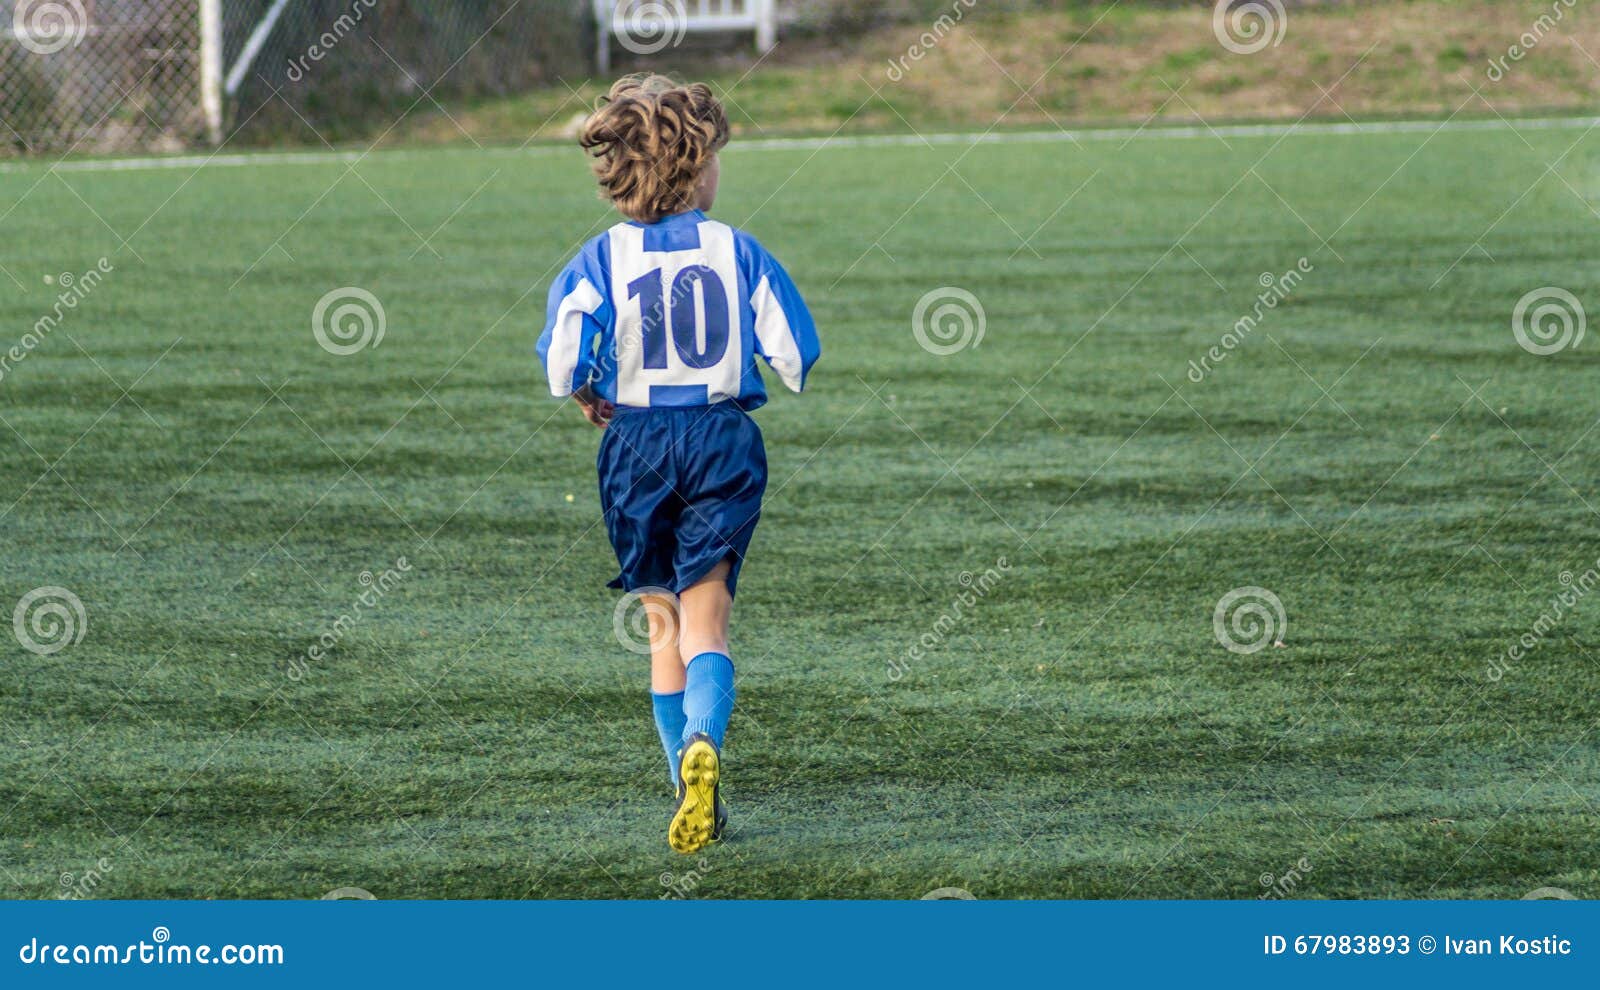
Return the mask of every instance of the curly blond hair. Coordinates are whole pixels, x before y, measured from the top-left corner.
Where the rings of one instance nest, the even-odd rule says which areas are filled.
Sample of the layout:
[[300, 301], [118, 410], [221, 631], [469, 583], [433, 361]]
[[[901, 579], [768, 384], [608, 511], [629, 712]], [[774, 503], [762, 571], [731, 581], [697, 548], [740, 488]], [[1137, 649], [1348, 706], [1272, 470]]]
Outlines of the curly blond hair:
[[592, 166], [599, 183], [601, 197], [612, 202], [623, 215], [643, 223], [654, 223], [663, 217], [693, 208], [697, 182], [715, 154], [729, 142], [729, 126], [723, 106], [704, 83], [680, 84], [664, 76], [640, 73], [617, 80], [584, 124], [578, 143], [594, 158]]

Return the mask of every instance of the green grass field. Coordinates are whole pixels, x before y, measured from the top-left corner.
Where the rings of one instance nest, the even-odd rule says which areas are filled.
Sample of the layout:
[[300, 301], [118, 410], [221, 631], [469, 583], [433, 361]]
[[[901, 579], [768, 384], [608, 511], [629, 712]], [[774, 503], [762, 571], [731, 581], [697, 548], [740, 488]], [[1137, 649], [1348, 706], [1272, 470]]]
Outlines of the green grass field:
[[[1586, 600], [1539, 621], [1600, 557], [1595, 340], [1542, 357], [1517, 346], [1511, 313], [1526, 292], [1553, 285], [1600, 305], [1594, 255], [1600, 136], [1570, 128], [998, 144], [729, 148], [717, 215], [762, 237], [809, 295], [826, 347], [807, 396], [778, 395], [762, 413], [774, 479], [734, 614], [742, 693], [728, 749], [734, 836], [691, 861], [665, 846], [669, 797], [647, 702], [645, 664], [613, 637], [612, 559], [597, 510], [593, 428], [545, 396], [534, 349], [549, 279], [580, 241], [611, 222], [575, 149], [443, 150], [240, 167], [48, 172], [42, 162], [0, 172], [0, 307], [8, 348], [54, 307], [61, 272], [113, 269], [0, 379], [4, 609], [37, 587], [65, 587], [84, 603], [83, 638], [50, 655], [0, 643], [0, 895], [313, 899], [342, 886], [389, 898], [658, 897], [677, 889], [697, 897], [918, 897], [940, 886], [1002, 897], [1261, 897], [1322, 897], [1516, 897], [1548, 885], [1600, 897], [1600, 609]], [[387, 315], [381, 344], [341, 357], [317, 345], [311, 313], [326, 292], [347, 285], [372, 291]], [[986, 314], [982, 344], [940, 357], [915, 343], [911, 314], [924, 294], [947, 285], [971, 291]], [[1282, 646], [1235, 654], [1218, 643], [1212, 611], [1230, 590], [1269, 588], [1288, 616]], [[1304, 258], [1309, 272], [1199, 384], [1186, 374], [1255, 304], [1263, 272], [1285, 274]], [[370, 608], [362, 579], [403, 559], [410, 569]], [[1538, 646], [1493, 680], [1487, 668], [1538, 624]], [[999, 579], [970, 605], [966, 581], [993, 568]], [[334, 629], [337, 645], [313, 663], [306, 651]]]

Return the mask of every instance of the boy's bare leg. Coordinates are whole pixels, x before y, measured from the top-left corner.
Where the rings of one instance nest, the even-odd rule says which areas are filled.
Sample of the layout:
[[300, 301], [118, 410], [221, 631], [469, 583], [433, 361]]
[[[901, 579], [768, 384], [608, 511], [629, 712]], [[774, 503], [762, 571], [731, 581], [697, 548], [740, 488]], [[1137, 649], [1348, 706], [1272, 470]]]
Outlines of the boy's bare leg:
[[678, 645], [678, 652], [682, 662], [686, 663], [702, 653], [711, 652], [728, 655], [728, 630], [732, 601], [726, 582], [730, 569], [729, 563], [725, 560], [680, 595], [679, 610], [681, 621], [681, 633]]
[[641, 595], [641, 599], [648, 621], [651, 652], [651, 691], [657, 694], [673, 694], [683, 691], [685, 686], [684, 660], [680, 653], [679, 644], [681, 624], [677, 601], [669, 596]]
[[686, 673], [678, 648], [680, 623], [676, 598], [671, 596], [641, 594], [640, 598], [647, 620], [651, 653], [651, 696], [654, 720], [667, 761], [670, 779], [675, 789], [679, 786], [679, 756], [686, 720], [682, 705], [683, 694], [686, 684]]

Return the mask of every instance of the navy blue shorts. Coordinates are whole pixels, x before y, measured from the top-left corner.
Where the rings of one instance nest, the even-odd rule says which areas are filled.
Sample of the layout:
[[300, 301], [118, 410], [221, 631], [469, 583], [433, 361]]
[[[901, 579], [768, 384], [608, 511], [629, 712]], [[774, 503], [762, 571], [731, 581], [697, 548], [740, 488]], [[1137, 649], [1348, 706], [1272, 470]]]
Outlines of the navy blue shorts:
[[727, 583], [731, 595], [759, 515], [768, 475], [762, 434], [753, 419], [732, 400], [706, 406], [681, 408], [619, 408], [601, 438], [597, 461], [600, 497], [606, 524], [621, 570], [609, 586], [631, 591], [658, 586], [680, 594], [726, 559], [731, 563]]

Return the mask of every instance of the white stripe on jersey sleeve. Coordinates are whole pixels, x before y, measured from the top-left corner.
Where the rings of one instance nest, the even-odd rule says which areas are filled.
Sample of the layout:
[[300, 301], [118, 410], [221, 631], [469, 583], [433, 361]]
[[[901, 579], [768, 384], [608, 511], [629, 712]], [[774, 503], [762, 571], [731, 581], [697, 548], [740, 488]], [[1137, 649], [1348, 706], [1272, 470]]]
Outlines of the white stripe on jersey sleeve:
[[560, 303], [553, 326], [547, 365], [551, 395], [560, 397], [573, 394], [572, 378], [581, 358], [580, 352], [584, 339], [584, 320], [602, 305], [603, 299], [598, 289], [585, 278], [581, 278], [573, 289]]
[[786, 314], [771, 287], [767, 277], [763, 276], [750, 297], [755, 314], [754, 332], [769, 363], [786, 387], [797, 394], [801, 391], [803, 368], [799, 347]]

